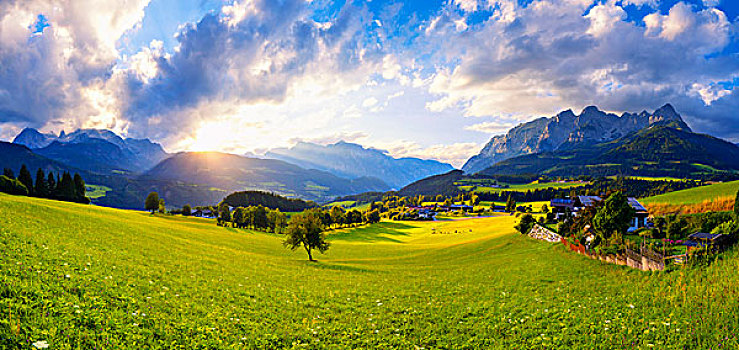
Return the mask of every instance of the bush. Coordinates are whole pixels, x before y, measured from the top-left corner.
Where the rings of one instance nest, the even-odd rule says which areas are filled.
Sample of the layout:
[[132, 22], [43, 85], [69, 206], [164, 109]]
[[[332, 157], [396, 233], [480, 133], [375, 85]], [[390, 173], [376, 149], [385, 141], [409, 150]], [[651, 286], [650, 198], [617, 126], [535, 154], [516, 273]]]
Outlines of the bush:
[[21, 195], [26, 196], [29, 194], [28, 190], [25, 185], [23, 185], [20, 181], [16, 179], [12, 179], [4, 175], [0, 175], [0, 192], [2, 192], [14, 195]]

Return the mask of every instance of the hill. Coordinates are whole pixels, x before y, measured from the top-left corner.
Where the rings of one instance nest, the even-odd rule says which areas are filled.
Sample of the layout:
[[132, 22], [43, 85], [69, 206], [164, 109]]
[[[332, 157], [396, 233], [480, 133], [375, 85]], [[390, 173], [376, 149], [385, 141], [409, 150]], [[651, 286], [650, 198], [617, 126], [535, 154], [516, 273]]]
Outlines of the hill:
[[441, 195], [446, 196], [455, 196], [462, 192], [457, 186], [457, 182], [465, 177], [463, 171], [459, 170], [454, 170], [445, 174], [432, 176], [415, 182], [399, 190], [397, 194], [400, 196], [416, 196], [420, 195], [431, 196]]
[[723, 140], [707, 135], [694, 133], [678, 127], [674, 124], [668, 124], [649, 127], [616, 140], [578, 148], [515, 157], [498, 163], [479, 173], [483, 175], [531, 173], [558, 176], [592, 175], [597, 176], [623, 175], [628, 176], [664, 176], [697, 178], [728, 177], [735, 177], [739, 169], [739, 147]]
[[282, 195], [320, 201], [327, 201], [337, 196], [368, 191], [385, 191], [390, 187], [377, 178], [365, 177], [353, 179], [345, 179], [324, 171], [304, 169], [295, 165], [280, 160], [249, 158], [230, 154], [211, 152], [188, 152], [177, 154], [165, 160], [139, 178], [176, 181], [192, 184], [205, 184], [229, 192], [248, 190], [260, 190], [272, 192]]
[[260, 205], [267, 208], [274, 209], [278, 209], [284, 212], [299, 212], [310, 208], [317, 207], [317, 203], [310, 201], [304, 201], [300, 199], [288, 198], [269, 193], [258, 191], [243, 191], [230, 194], [223, 199], [223, 202], [232, 207], [243, 207], [256, 206]]
[[363, 228], [339, 230], [329, 236], [332, 248], [315, 263], [307, 263], [304, 251], [286, 251], [279, 235], [217, 227], [213, 221], [194, 218], [152, 216], [146, 213], [72, 204], [0, 194], [0, 276], [0, 310], [4, 310], [0, 338], [8, 348], [27, 348], [29, 343], [44, 341], [52, 348], [94, 347], [127, 348], [291, 348], [300, 343], [309, 348], [454, 348], [464, 343], [471, 348], [571, 348], [608, 349], [629, 346], [648, 348], [650, 344], [667, 349], [737, 347], [739, 326], [733, 317], [739, 309], [739, 274], [736, 251], [706, 267], [684, 269], [682, 273], [646, 274], [626, 268], [587, 259], [556, 246], [539, 242], [513, 233], [514, 216], [441, 222], [386, 222]]
[[585, 108], [579, 115], [575, 115], [570, 109], [550, 118], [541, 118], [519, 125], [512, 129], [507, 134], [493, 137], [477, 156], [472, 156], [461, 169], [470, 174], [481, 171], [501, 161], [523, 155], [550, 152], [575, 148], [580, 148], [621, 138], [636, 131], [650, 126], [671, 123], [685, 130], [690, 130], [681, 117], [669, 103], [651, 113], [644, 111], [640, 113], [624, 113], [620, 116], [604, 112], [593, 106]]
[[739, 190], [739, 181], [721, 183], [668, 193], [660, 195], [645, 198], [640, 201], [653, 213], [659, 214], [674, 213], [695, 213], [707, 211], [728, 211], [732, 210], [735, 203], [736, 195]]
[[432, 160], [426, 160], [415, 158], [402, 158], [396, 159], [377, 149], [365, 148], [358, 144], [343, 142], [336, 143], [325, 146], [311, 143], [301, 142], [290, 148], [273, 149], [265, 155], [269, 158], [282, 160], [307, 169], [316, 169], [330, 172], [340, 177], [353, 178], [370, 176], [379, 178], [394, 188], [400, 188], [412, 182], [429, 176], [444, 173], [454, 169], [451, 165]]

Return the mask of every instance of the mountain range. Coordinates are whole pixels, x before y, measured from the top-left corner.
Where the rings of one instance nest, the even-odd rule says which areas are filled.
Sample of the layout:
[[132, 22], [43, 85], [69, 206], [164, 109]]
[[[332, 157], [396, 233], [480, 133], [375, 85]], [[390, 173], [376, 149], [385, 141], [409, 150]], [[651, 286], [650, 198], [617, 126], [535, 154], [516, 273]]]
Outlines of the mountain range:
[[158, 191], [170, 206], [215, 204], [231, 192], [249, 190], [271, 191], [283, 195], [324, 202], [339, 196], [368, 191], [385, 191], [403, 186], [415, 180], [453, 169], [450, 165], [437, 162], [412, 158], [395, 159], [380, 151], [344, 142], [326, 146], [303, 143], [289, 149], [278, 149], [271, 153], [273, 159], [261, 159], [217, 152], [169, 154], [158, 144], [146, 139], [123, 138], [109, 130], [81, 129], [68, 134], [62, 132], [58, 135], [40, 132], [29, 127], [17, 135], [12, 143], [0, 142], [0, 165], [17, 171], [23, 163], [33, 171], [38, 168], [55, 172], [67, 171], [80, 173], [89, 185], [104, 189], [104, 195], [92, 199], [93, 203], [120, 208], [141, 208], [141, 199], [150, 191]]
[[652, 125], [673, 123], [682, 129], [690, 131], [689, 127], [669, 103], [651, 113], [644, 111], [640, 113], [624, 113], [620, 116], [604, 112], [593, 106], [587, 107], [578, 116], [571, 110], [564, 111], [550, 118], [539, 118], [532, 121], [518, 125], [504, 135], [494, 136], [479, 153], [468, 160], [462, 168], [467, 174], [477, 173], [499, 162], [522, 155], [571, 149], [615, 140]]
[[433, 160], [426, 160], [415, 158], [393, 158], [383, 151], [341, 141], [337, 143], [324, 146], [312, 143], [301, 142], [290, 148], [282, 148], [274, 149], [265, 154], [267, 158], [282, 160], [307, 169], [315, 169], [330, 172], [338, 176], [349, 178], [366, 177], [376, 177], [382, 180], [392, 187], [397, 189], [417, 180], [430, 176], [448, 172], [454, 169], [451, 165]]
[[82, 169], [100, 173], [121, 172], [139, 173], [148, 170], [169, 156], [160, 145], [147, 139], [122, 138], [110, 130], [81, 129], [66, 135], [63, 130], [59, 136], [52, 134], [45, 134], [31, 128], [26, 128], [17, 135], [13, 143], [27, 146], [39, 155]]
[[692, 132], [681, 119], [653, 123], [646, 127], [613, 140], [594, 143], [584, 143], [576, 144], [571, 147], [519, 156], [500, 161], [476, 174], [483, 176], [521, 174], [535, 174], [557, 176], [591, 175], [598, 176], [620, 175], [637, 176], [664, 176], [694, 178], [737, 177], [739, 173], [739, 146], [709, 135]]

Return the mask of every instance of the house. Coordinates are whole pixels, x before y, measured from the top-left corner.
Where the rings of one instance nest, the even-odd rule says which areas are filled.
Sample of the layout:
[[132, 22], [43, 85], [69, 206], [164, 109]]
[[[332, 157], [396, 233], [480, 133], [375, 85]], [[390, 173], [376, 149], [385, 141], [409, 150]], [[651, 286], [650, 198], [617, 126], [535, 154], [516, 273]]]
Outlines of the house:
[[697, 232], [690, 235], [688, 237], [689, 240], [685, 242], [689, 252], [696, 249], [701, 248], [708, 248], [712, 250], [716, 250], [721, 248], [726, 242], [727, 236], [723, 234], [717, 234]]
[[[568, 214], [576, 217], [579, 211], [589, 207], [597, 206], [603, 201], [601, 197], [597, 196], [578, 196], [573, 199], [554, 199], [550, 201], [550, 206], [557, 219], [560, 220], [567, 216]], [[646, 218], [647, 220], [649, 214], [646, 208], [636, 199], [632, 197], [628, 197], [627, 199], [630, 206], [635, 210], [635, 214], [627, 231], [632, 232], [647, 226]]]
[[458, 205], [457, 204], [449, 206], [449, 210], [454, 211], [459, 211], [470, 212], [474, 209], [472, 206], [466, 205]]

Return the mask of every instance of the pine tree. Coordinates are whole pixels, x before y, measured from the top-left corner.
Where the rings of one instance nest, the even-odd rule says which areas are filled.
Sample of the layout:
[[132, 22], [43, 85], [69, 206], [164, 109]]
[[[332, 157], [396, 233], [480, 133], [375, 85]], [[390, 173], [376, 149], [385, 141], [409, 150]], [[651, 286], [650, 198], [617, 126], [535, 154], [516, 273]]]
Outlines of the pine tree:
[[27, 168], [25, 164], [23, 164], [20, 170], [19, 174], [18, 179], [27, 189], [29, 193], [29, 195], [33, 195], [33, 180], [32, 176], [30, 172]]
[[81, 176], [76, 172], [73, 179], [74, 184], [75, 194], [75, 201], [82, 203], [87, 203], [90, 201], [86, 197], [86, 185], [84, 181]]
[[71, 176], [68, 172], [64, 172], [60, 181], [58, 185], [58, 199], [66, 201], [75, 201], [76, 198], [75, 193], [74, 182]]
[[43, 170], [39, 168], [36, 175], [36, 180], [34, 190], [36, 196], [43, 198], [48, 198], [48, 189], [46, 181], [45, 174]]
[[57, 183], [54, 176], [52, 172], [50, 172], [47, 177], [46, 183], [47, 187], [47, 198], [54, 198], [56, 190], [56, 183]]

